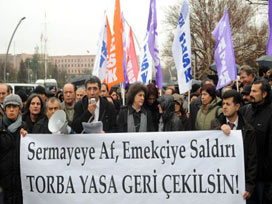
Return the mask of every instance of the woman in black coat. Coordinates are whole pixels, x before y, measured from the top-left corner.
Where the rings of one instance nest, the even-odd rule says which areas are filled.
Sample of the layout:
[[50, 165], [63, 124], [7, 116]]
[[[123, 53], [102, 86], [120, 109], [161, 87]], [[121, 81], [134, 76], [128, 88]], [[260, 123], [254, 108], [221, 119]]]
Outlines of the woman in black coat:
[[130, 86], [128, 93], [127, 98], [128, 105], [121, 108], [119, 115], [117, 119], [118, 132], [145, 132], [154, 131], [154, 129], [152, 121], [152, 116], [149, 110], [145, 109], [143, 105], [147, 95], [147, 90], [145, 86], [141, 83], [137, 82]]
[[33, 129], [33, 126], [41, 119], [45, 117], [44, 110], [44, 104], [42, 99], [40, 95], [38, 94], [31, 94], [28, 99], [27, 102], [24, 114], [23, 115], [24, 127], [23, 127], [28, 133], [32, 133]]

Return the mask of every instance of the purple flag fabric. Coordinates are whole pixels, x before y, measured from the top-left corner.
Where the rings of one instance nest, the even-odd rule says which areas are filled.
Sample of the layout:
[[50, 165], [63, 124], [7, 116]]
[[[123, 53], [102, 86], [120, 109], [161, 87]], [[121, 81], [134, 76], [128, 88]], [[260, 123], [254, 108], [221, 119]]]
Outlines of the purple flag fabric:
[[269, 17], [268, 15], [269, 21], [269, 34], [267, 46], [267, 55], [270, 56], [272, 55], [272, 0], [269, 0], [268, 13]]
[[143, 60], [142, 60], [139, 72], [138, 81], [140, 81], [146, 84], [152, 79], [152, 66], [153, 62], [154, 62], [156, 73], [156, 82], [159, 89], [162, 89], [162, 81], [163, 83], [162, 77], [161, 66], [159, 57], [158, 40], [157, 23], [156, 4], [156, 0], [150, 0], [150, 5], [148, 21], [147, 28], [147, 33], [145, 39], [145, 43], [143, 51]]
[[215, 52], [214, 57], [215, 55], [215, 62], [217, 69], [218, 79], [218, 83], [216, 89], [219, 89], [229, 84], [231, 81], [236, 80], [237, 76], [236, 64], [235, 63], [235, 58], [232, 39], [230, 26], [227, 9], [226, 9], [223, 16], [216, 27], [212, 33], [212, 34], [216, 40]]
[[156, 82], [159, 89], [162, 89], [163, 82], [162, 77], [161, 66], [159, 56], [158, 41], [157, 22], [156, 4], [156, 0], [151, 0], [150, 3], [150, 7], [149, 16], [148, 25], [147, 29], [149, 32], [148, 44], [150, 52], [155, 64], [156, 76]]

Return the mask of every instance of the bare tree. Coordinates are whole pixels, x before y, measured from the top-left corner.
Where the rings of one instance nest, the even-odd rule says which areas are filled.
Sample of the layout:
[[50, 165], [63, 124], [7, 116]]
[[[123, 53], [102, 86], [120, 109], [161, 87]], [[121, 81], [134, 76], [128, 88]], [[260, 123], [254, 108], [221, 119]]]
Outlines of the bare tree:
[[[237, 64], [248, 64], [254, 67], [256, 66], [255, 59], [265, 53], [265, 49], [268, 32], [268, 27], [266, 23], [256, 18], [257, 12], [257, 7], [252, 6], [243, 0], [231, 0], [227, 1], [223, 0], [202, 0], [200, 1], [190, 0], [191, 14], [190, 13], [192, 46], [192, 66], [196, 68], [196, 78], [203, 79], [207, 74], [211, 74], [209, 67], [214, 61], [214, 53], [215, 41], [212, 35], [212, 32], [223, 15], [225, 9], [227, 8], [228, 10], [231, 27], [234, 48]], [[164, 63], [168, 66], [173, 67], [174, 65], [171, 48], [174, 34], [178, 19], [180, 10], [181, 2], [166, 9], [166, 15], [165, 26], [169, 35], [162, 51], [162, 56]]]

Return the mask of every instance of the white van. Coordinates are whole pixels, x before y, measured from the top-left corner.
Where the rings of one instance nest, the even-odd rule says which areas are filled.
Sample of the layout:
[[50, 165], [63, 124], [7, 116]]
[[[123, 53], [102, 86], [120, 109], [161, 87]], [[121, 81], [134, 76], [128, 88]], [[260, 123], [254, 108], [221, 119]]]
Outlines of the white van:
[[57, 85], [57, 81], [54, 79], [44, 79], [46, 80], [42, 79], [38, 79], [35, 83], [38, 85], [45, 87], [47, 89], [49, 89], [51, 87], [55, 87], [57, 91], [58, 86]]
[[34, 90], [38, 85], [36, 84], [18, 83], [9, 83], [7, 84], [11, 86], [13, 90], [13, 94], [17, 94], [19, 90], [22, 90], [29, 96]]

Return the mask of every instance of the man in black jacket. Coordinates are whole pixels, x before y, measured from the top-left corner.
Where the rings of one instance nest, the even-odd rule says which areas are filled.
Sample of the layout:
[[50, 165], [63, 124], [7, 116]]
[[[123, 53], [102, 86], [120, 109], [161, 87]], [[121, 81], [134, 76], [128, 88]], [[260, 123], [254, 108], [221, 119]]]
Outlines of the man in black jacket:
[[246, 186], [246, 191], [243, 196], [244, 199], [249, 199], [253, 192], [255, 185], [257, 169], [257, 155], [256, 144], [255, 133], [253, 127], [247, 123], [239, 111], [242, 102], [242, 98], [238, 92], [234, 90], [231, 90], [224, 93], [222, 97], [223, 99], [223, 116], [222, 114], [216, 119], [212, 120], [212, 129], [222, 129], [225, 134], [229, 135], [231, 130], [242, 130], [243, 141], [244, 147], [245, 174]]
[[116, 132], [116, 111], [113, 104], [108, 101], [102, 97], [100, 97], [101, 85], [100, 79], [96, 76], [92, 76], [85, 84], [86, 91], [87, 95], [83, 97], [80, 101], [77, 102], [74, 108], [74, 118], [72, 124], [72, 128], [76, 133], [80, 133], [83, 131], [82, 122], [102, 121], [103, 125], [103, 132]]
[[4, 200], [5, 204], [22, 204], [22, 194], [20, 172], [20, 130], [22, 126], [22, 118], [20, 112], [23, 106], [22, 102], [19, 96], [14, 94], [15, 95], [8, 95], [5, 99], [3, 103], [5, 114], [2, 121], [0, 121], [0, 185], [3, 189], [4, 193]]
[[271, 93], [271, 88], [267, 81], [262, 80], [258, 80], [253, 83], [250, 94], [251, 104], [244, 106], [241, 111], [247, 121], [254, 127], [255, 131], [257, 147], [257, 160], [258, 164], [257, 179], [256, 187], [254, 192], [250, 200], [253, 201], [250, 203], [267, 204], [272, 204], [272, 191], [271, 187], [272, 181], [272, 116]]

